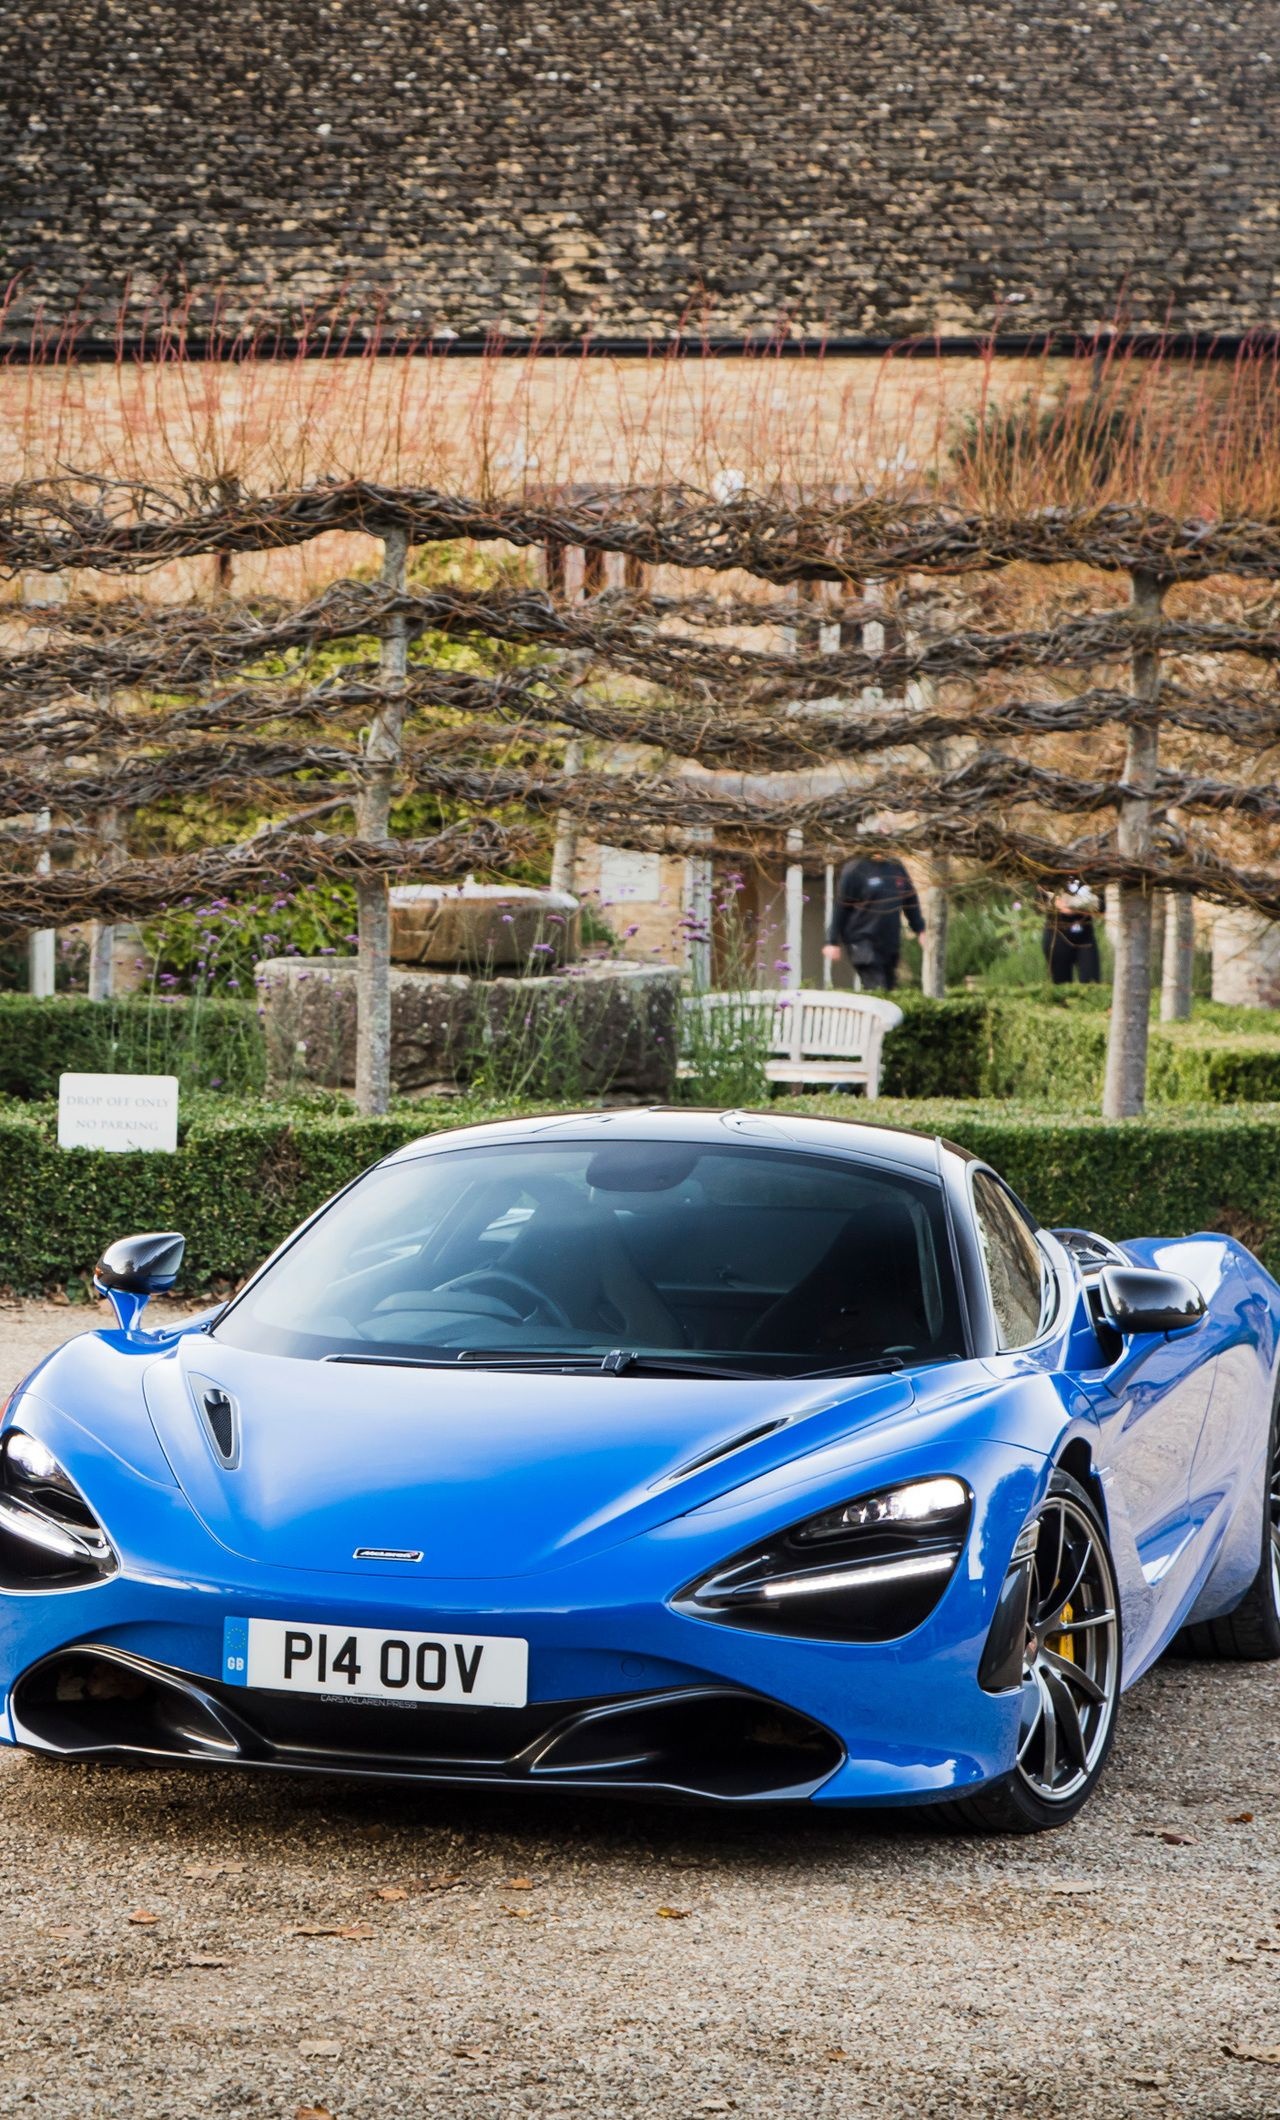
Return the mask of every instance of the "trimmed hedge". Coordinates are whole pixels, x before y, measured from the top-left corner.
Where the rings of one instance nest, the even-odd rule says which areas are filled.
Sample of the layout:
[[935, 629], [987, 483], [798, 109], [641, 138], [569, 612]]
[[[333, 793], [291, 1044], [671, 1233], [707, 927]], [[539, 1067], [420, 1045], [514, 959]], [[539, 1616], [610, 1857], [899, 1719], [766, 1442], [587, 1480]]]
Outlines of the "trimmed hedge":
[[[1099, 1104], [1105, 1057], [1108, 991], [1101, 988], [1036, 989], [1024, 996], [964, 994], [933, 1002], [909, 991], [900, 995], [905, 1022], [886, 1040], [882, 1088], [892, 1098], [1004, 1098], [1057, 1110]], [[254, 1005], [230, 999], [133, 996], [98, 1004], [78, 995], [40, 1001], [24, 994], [0, 994], [0, 1093], [31, 1100], [55, 1096], [62, 1071], [175, 1073], [186, 1091], [211, 1089], [228, 1096], [259, 1092], [265, 1083], [265, 1049]], [[1190, 1024], [1152, 1026], [1148, 1091], [1153, 1102], [1174, 1104], [1280, 1100], [1280, 1013], [1203, 1003]]]
[[[1106, 1008], [1092, 998], [1102, 989], [1076, 989], [1069, 1004], [1044, 997], [956, 996], [939, 1002], [903, 995], [904, 1023], [886, 1039], [882, 1093], [893, 1097], [1011, 1098], [1051, 1110], [1097, 1107], [1101, 1099], [1108, 1028]], [[1147, 1093], [1152, 1103], [1174, 1105], [1280, 1101], [1280, 1013], [1205, 1005], [1190, 1023], [1151, 1026]]]
[[[189, 1100], [175, 1155], [57, 1150], [55, 1109], [50, 1105], [0, 1106], [0, 1283], [22, 1293], [84, 1279], [107, 1240], [135, 1229], [174, 1227], [188, 1235], [187, 1292], [247, 1273], [303, 1217], [368, 1164], [417, 1136], [507, 1113], [470, 1104], [401, 1104], [384, 1120], [356, 1118], [341, 1100], [253, 1105], [208, 1097]], [[1186, 1109], [1116, 1126], [1080, 1113], [1050, 1114], [1007, 1105], [943, 1101], [880, 1103], [868, 1110], [845, 1096], [782, 1100], [771, 1108], [847, 1119], [864, 1116], [944, 1134], [992, 1161], [1044, 1221], [1092, 1225], [1117, 1238], [1217, 1228], [1238, 1236], [1280, 1274], [1280, 1104], [1237, 1109]]]
[[989, 1065], [991, 1002], [981, 995], [954, 996], [942, 1001], [929, 1000], [908, 990], [893, 996], [903, 1008], [904, 1021], [884, 1040], [881, 1093], [895, 1098], [967, 1098], [981, 1096]]
[[19, 992], [0, 994], [0, 1092], [28, 1100], [56, 1096], [61, 1072], [172, 1073], [186, 1089], [213, 1089], [236, 1095], [259, 1090], [265, 1082], [265, 1046], [253, 1004], [228, 999], [134, 996], [99, 1003], [79, 994], [41, 1000]]
[[[1002, 1174], [1044, 1223], [1092, 1227], [1115, 1239], [1216, 1230], [1230, 1234], [1249, 1247], [1280, 1278], [1280, 1103], [1171, 1108], [1135, 1121], [1109, 1122], [1094, 1114], [1047, 1112], [1012, 1104], [881, 1101], [865, 1112], [887, 1124], [938, 1133], [986, 1159]], [[829, 1096], [788, 1100], [788, 1110], [845, 1118], [851, 1116], [847, 1097]]]

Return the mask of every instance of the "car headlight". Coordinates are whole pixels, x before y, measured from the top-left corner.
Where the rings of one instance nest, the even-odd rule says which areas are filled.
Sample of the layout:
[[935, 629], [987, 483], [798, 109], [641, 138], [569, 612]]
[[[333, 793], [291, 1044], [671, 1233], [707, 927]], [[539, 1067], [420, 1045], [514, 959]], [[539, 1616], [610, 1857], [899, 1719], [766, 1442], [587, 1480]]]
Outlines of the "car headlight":
[[0, 1437], [0, 1582], [11, 1587], [63, 1587], [97, 1580], [114, 1572], [117, 1559], [103, 1529], [74, 1482], [42, 1441], [16, 1426]]
[[826, 1640], [883, 1641], [907, 1634], [924, 1621], [937, 1604], [963, 1550], [972, 1512], [971, 1490], [958, 1478], [942, 1475], [870, 1493], [806, 1519], [735, 1557], [682, 1590], [672, 1602], [684, 1614], [757, 1631]]

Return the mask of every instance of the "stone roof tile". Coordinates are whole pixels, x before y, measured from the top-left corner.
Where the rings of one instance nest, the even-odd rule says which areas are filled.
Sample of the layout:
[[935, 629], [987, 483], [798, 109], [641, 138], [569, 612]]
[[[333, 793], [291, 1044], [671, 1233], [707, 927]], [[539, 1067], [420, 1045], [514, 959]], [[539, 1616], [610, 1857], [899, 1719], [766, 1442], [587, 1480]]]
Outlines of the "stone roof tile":
[[612, 334], [691, 322], [723, 335], [771, 329], [785, 311], [813, 330], [891, 336], [946, 328], [1089, 329], [1116, 317], [1136, 327], [1237, 331], [1275, 325], [1280, 246], [1274, 159], [1280, 0], [1236, 0], [1228, 11], [1190, 0], [726, 0], [558, 0], [383, 0], [374, 13], [355, 0], [64, 0], [6, 10], [0, 22], [0, 215], [6, 276], [22, 274], [24, 294], [9, 327], [20, 336], [36, 303], [58, 316], [81, 304], [103, 333], [123, 283], [179, 300], [194, 287], [205, 315], [221, 282], [224, 316], [295, 324], [320, 300], [383, 302], [393, 324], [576, 334], [603, 320]]

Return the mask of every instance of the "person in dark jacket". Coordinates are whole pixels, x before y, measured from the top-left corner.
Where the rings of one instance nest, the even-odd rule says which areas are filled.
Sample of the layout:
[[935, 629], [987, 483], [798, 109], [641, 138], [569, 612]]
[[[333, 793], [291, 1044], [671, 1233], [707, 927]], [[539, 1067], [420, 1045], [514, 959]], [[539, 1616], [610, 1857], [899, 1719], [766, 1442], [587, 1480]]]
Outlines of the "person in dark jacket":
[[1042, 947], [1052, 982], [1056, 984], [1071, 983], [1074, 976], [1081, 983], [1098, 983], [1101, 977], [1100, 956], [1094, 917], [1100, 910], [1098, 898], [1089, 886], [1077, 878], [1071, 878], [1064, 889], [1049, 896], [1042, 936]]
[[900, 955], [902, 916], [917, 937], [924, 932], [925, 924], [915, 887], [903, 863], [897, 857], [873, 857], [849, 860], [840, 871], [824, 955], [834, 962], [846, 953], [862, 988], [887, 991], [894, 987]]

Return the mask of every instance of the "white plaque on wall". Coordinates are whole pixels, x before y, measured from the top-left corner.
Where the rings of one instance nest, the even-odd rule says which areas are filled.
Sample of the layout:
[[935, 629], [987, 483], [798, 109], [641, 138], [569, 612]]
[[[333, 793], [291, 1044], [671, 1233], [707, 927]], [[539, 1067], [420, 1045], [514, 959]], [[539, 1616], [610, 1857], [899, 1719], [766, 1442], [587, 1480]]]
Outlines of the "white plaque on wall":
[[175, 1151], [177, 1142], [178, 1079], [169, 1075], [136, 1075], [67, 1072], [59, 1077], [58, 1143], [61, 1148], [81, 1147], [117, 1151]]
[[656, 853], [632, 851], [603, 847], [600, 851], [599, 890], [602, 904], [656, 902], [660, 899], [661, 881], [661, 857]]

